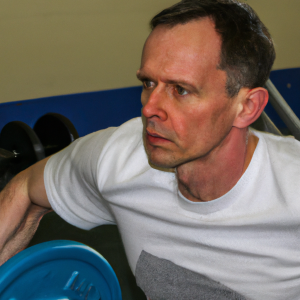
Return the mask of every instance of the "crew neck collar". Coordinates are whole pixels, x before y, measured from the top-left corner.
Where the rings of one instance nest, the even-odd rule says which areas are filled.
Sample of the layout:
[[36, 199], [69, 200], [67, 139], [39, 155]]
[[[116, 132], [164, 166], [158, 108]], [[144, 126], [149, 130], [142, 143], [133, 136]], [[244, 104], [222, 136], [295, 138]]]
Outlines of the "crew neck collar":
[[177, 186], [178, 200], [179, 205], [182, 209], [196, 213], [204, 215], [214, 213], [218, 211], [222, 210], [230, 206], [239, 199], [243, 192], [243, 188], [256, 174], [259, 170], [259, 166], [261, 165], [262, 155], [264, 147], [265, 142], [263, 136], [259, 132], [250, 130], [252, 133], [256, 135], [259, 139], [258, 143], [255, 150], [250, 163], [248, 167], [244, 173], [232, 189], [222, 196], [216, 199], [206, 202], [195, 202], [191, 201], [184, 197]]

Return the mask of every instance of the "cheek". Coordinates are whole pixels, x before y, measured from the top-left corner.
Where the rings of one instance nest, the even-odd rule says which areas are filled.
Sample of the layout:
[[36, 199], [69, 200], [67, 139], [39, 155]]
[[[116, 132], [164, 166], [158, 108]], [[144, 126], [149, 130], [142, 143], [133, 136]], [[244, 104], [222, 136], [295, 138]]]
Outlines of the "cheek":
[[178, 139], [180, 140], [183, 147], [190, 147], [195, 141], [197, 139], [202, 135], [203, 128], [205, 128], [207, 124], [207, 120], [204, 115], [199, 114], [195, 114], [195, 112], [191, 114], [186, 114], [179, 116], [173, 120], [173, 127], [175, 130]]
[[176, 120], [177, 131], [183, 139], [189, 144], [198, 141], [199, 139], [203, 140], [212, 139], [212, 135], [213, 135], [220, 131], [227, 130], [227, 120], [229, 115], [227, 105], [222, 105], [224, 106], [217, 105], [213, 107], [211, 105], [206, 107], [202, 106], [200, 110], [198, 106], [196, 109], [196, 107], [183, 117]]
[[184, 116], [178, 116], [174, 118], [172, 118], [172, 127], [173, 127], [175, 132], [178, 137], [185, 136], [187, 133], [189, 124]]
[[211, 122], [212, 126], [224, 126], [231, 118], [231, 109], [230, 111], [231, 105], [229, 101], [225, 101], [224, 100], [223, 105], [216, 105], [212, 111], [211, 116]]

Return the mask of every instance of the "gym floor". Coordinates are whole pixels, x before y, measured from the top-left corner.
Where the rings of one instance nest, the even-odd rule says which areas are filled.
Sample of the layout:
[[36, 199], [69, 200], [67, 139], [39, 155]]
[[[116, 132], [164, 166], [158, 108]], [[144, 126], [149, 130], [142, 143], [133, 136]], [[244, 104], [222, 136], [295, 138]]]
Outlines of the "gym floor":
[[53, 240], [71, 240], [80, 242], [89, 246], [98, 252], [110, 263], [118, 278], [121, 287], [123, 300], [146, 300], [146, 297], [140, 288], [136, 284], [135, 279], [128, 264], [124, 249], [117, 226], [113, 225], [108, 225], [100, 226], [89, 231], [82, 230], [69, 224], [62, 219], [54, 212], [50, 212], [44, 216], [37, 231], [29, 245], [30, 246], [40, 243]]

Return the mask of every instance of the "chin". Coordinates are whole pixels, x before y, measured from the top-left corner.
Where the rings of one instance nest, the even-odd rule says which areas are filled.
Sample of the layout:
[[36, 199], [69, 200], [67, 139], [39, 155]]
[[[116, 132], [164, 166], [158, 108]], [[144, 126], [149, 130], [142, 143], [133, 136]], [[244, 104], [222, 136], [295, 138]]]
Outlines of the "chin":
[[144, 142], [144, 146], [148, 159], [148, 161], [151, 167], [158, 169], [173, 169], [177, 167], [180, 163], [176, 162], [176, 159], [169, 153], [165, 150], [157, 147], [153, 147]]
[[175, 171], [176, 167], [168, 164], [157, 163], [151, 162], [149, 159], [149, 164], [151, 167], [151, 168], [166, 172], [170, 172], [175, 173]]
[[170, 159], [170, 157], [162, 156], [157, 157], [153, 155], [149, 155], [148, 153], [148, 161], [151, 167], [155, 168], [156, 169], [167, 169], [167, 170], [171, 169], [175, 169], [179, 164]]

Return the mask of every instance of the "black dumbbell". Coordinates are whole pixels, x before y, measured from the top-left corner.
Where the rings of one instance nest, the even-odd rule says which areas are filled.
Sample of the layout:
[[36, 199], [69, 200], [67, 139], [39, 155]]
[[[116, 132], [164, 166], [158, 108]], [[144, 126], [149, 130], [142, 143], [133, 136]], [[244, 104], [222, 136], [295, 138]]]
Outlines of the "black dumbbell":
[[39, 139], [35, 133], [32, 128], [23, 122], [19, 121], [13, 121], [6, 124], [3, 128], [0, 134], [1, 164], [0, 168], [1, 184], [0, 188], [3, 188], [8, 181], [14, 176], [31, 165], [39, 160], [43, 159], [45, 156], [43, 147]]
[[77, 138], [78, 138], [78, 134], [75, 128], [69, 119], [57, 113], [50, 113], [41, 117], [36, 123], [33, 129], [22, 121], [14, 121], [10, 122], [4, 126], [0, 134], [0, 189], [1, 191], [9, 180], [18, 173], [27, 168], [31, 165], [40, 160], [59, 151], [67, 146]]
[[64, 116], [60, 114], [56, 113], [48, 113], [38, 119], [36, 123], [33, 128], [41, 142], [45, 151], [45, 157], [49, 156], [61, 150], [67, 146], [79, 137], [79, 136], [74, 126], [70, 120]]

